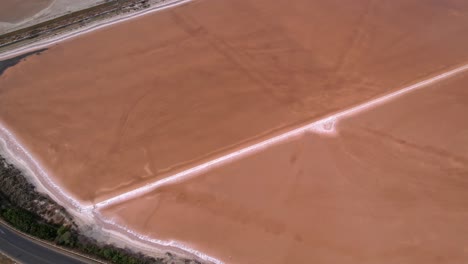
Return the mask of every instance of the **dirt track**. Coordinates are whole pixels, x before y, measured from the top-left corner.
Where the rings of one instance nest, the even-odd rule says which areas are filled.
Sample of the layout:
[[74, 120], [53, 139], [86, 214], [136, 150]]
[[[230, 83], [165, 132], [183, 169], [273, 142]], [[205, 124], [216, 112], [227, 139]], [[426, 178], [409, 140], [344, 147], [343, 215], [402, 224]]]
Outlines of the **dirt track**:
[[36, 0], [32, 1], [22, 0], [2, 0], [0, 7], [0, 22], [17, 23], [29, 18], [33, 16], [42, 10], [50, 5], [54, 0]]

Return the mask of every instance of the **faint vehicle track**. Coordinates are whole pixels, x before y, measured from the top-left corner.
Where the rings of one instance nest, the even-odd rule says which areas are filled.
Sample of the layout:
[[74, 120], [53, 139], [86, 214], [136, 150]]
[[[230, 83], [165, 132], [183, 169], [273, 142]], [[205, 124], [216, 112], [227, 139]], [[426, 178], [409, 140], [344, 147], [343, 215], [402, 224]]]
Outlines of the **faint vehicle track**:
[[1, 61], [0, 62], [0, 76], [9, 68], [14, 66], [21, 62], [24, 59], [32, 55], [38, 55], [47, 50], [47, 48], [44, 48], [36, 51], [32, 51], [15, 57]]
[[229, 153], [210, 160], [153, 182], [107, 199], [96, 204], [94, 208], [101, 208], [122, 202], [126, 200], [146, 194], [163, 186], [192, 178], [206, 171], [232, 161], [240, 159], [241, 157], [255, 153], [270, 146], [300, 135], [306, 132], [310, 132], [332, 136], [337, 133], [335, 129], [335, 124], [340, 120], [377, 106], [395, 98], [418, 89], [421, 89], [435, 83], [449, 78], [468, 70], [468, 63], [459, 67], [403, 88], [396, 91], [353, 107], [324, 117], [297, 128], [293, 129], [288, 132], [284, 133], [233, 151]]

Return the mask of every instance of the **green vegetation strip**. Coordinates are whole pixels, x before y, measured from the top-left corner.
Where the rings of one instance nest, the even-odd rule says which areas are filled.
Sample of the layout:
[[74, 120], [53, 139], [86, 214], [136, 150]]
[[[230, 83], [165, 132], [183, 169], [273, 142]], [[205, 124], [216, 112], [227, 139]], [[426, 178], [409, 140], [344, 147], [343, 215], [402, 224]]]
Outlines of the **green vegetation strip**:
[[[100, 243], [93, 239], [81, 234], [73, 223], [68, 221], [69, 216], [63, 217], [66, 211], [48, 197], [36, 191], [34, 186], [28, 182], [19, 170], [7, 162], [4, 158], [0, 156], [0, 217], [6, 222], [19, 231], [37, 238], [71, 250], [91, 256], [104, 261], [121, 264], [149, 264], [176, 263], [199, 264], [201, 263], [195, 260], [177, 258], [168, 252], [163, 258], [155, 258], [151, 257], [112, 245]], [[61, 213], [54, 216], [57, 212]], [[50, 208], [46, 210], [43, 208]]]

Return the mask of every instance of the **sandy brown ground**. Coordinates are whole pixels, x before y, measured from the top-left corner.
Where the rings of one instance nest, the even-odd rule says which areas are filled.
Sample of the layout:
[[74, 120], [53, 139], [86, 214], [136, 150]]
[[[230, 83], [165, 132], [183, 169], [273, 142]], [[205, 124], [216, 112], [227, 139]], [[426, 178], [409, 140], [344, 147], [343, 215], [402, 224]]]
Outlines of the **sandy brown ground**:
[[461, 77], [424, 89], [340, 122], [338, 126], [338, 136], [332, 137], [307, 134], [230, 164], [183, 183], [166, 186], [150, 194], [104, 210], [104, 215], [142, 234], [166, 240], [177, 240], [228, 263], [461, 263], [468, 261], [468, 155], [468, 123], [465, 116], [468, 111], [468, 74]]
[[40, 56], [34, 56], [6, 71], [0, 78], [0, 121], [14, 132], [21, 140], [53, 174], [58, 183], [78, 198], [86, 201], [103, 199], [163, 177], [168, 173], [187, 167], [257, 138], [266, 136], [273, 131], [286, 128], [362, 102], [467, 61], [468, 57], [468, 3], [464, 1], [396, 1], [386, 2], [358, 0], [348, 4], [338, 1], [305, 0], [287, 1], [258, 0], [254, 1], [201, 0], [99, 31], [54, 46]]
[[15, 23], [21, 22], [21, 21], [33, 16], [42, 10], [50, 5], [54, 0], [2, 0], [0, 3], [0, 22]]
[[0, 264], [13, 264], [17, 263], [13, 261], [13, 260], [8, 257], [4, 255], [0, 252]]
[[0, 0], [0, 35], [47, 21], [69, 13], [84, 9], [98, 4], [103, 2], [105, 0]]

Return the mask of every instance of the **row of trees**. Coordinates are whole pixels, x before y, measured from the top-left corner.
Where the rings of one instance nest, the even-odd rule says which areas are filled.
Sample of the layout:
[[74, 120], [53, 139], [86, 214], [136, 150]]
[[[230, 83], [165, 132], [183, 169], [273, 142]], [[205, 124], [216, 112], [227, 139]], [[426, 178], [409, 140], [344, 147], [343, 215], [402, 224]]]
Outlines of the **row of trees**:
[[57, 242], [58, 244], [70, 246], [74, 246], [74, 241], [72, 241], [72, 237], [68, 228], [47, 223], [42, 222], [40, 218], [32, 213], [28, 211], [18, 208], [8, 207], [2, 210], [1, 215], [3, 219], [12, 225], [12, 226], [21, 231], [28, 234], [41, 239], [53, 242]]
[[[69, 228], [69, 227], [57, 225], [45, 222], [38, 216], [26, 210], [8, 205], [2, 204], [1, 217], [12, 226], [20, 231], [41, 239], [72, 249], [78, 250], [89, 255], [118, 264], [154, 264], [165, 263], [163, 259], [157, 259], [145, 256], [141, 254], [134, 253], [129, 250], [116, 247], [112, 245], [107, 245], [103, 246], [98, 244], [94, 239], [88, 238]], [[0, 199], [1, 202], [6, 200]]]
[[[8, 163], [0, 156], [0, 217], [12, 226], [22, 232], [64, 247], [87, 254], [99, 259], [119, 264], [156, 264], [171, 263], [172, 257], [168, 252], [165, 258], [154, 258], [146, 256], [140, 253], [136, 253], [128, 249], [120, 248], [113, 245], [104, 245], [89, 237], [82, 235], [71, 221], [65, 210], [48, 197], [36, 191], [33, 185], [28, 182], [21, 172]], [[185, 260], [185, 263], [195, 264], [200, 262], [192, 260]], [[58, 211], [62, 217], [52, 217], [50, 216]]]

